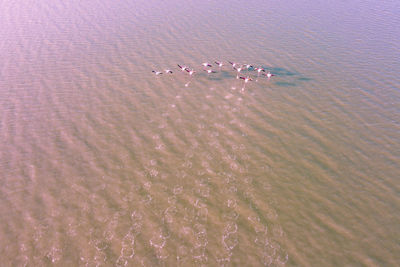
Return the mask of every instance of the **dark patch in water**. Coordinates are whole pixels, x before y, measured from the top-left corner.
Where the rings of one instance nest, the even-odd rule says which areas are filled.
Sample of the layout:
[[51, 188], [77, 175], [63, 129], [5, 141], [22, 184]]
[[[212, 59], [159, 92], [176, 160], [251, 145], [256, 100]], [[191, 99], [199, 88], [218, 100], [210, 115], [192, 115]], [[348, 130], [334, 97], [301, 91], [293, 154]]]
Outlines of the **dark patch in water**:
[[215, 81], [220, 81], [224, 79], [221, 77], [217, 77], [213, 76], [212, 78], [211, 76], [207, 78], [210, 80]]
[[[270, 72], [277, 76], [272, 79], [277, 79], [280, 77], [289, 78], [287, 77], [297, 76], [299, 77], [292, 77], [298, 81], [308, 81], [312, 80], [311, 78], [303, 77], [299, 73], [287, 70], [287, 69], [279, 67], [268, 67], [263, 65], [262, 67], [268, 72]], [[237, 74], [233, 69], [217, 70], [216, 69], [217, 73], [209, 74], [204, 72], [200, 72], [195, 76], [205, 78], [212, 81], [221, 81], [227, 79], [235, 79]], [[293, 87], [298, 85], [291, 79], [288, 81], [278, 81], [274, 83], [279, 86], [286, 87]], [[257, 72], [252, 68], [248, 69], [244, 68], [239, 76], [248, 76], [253, 77], [257, 76]], [[260, 80], [264, 76], [259, 75]]]
[[286, 69], [278, 67], [262, 67], [274, 74], [278, 76], [283, 76], [281, 77], [289, 76], [293, 76], [298, 75], [298, 73], [292, 72]]
[[302, 78], [298, 78], [298, 80], [303, 81], [310, 81], [313, 79], [305, 77], [300, 77]]
[[222, 77], [224, 78], [228, 78], [237, 77], [230, 72], [226, 71], [222, 71], [220, 72]]
[[274, 84], [279, 86], [286, 87], [291, 87], [298, 86], [294, 83], [282, 81], [277, 81], [279, 82], [275, 82]]

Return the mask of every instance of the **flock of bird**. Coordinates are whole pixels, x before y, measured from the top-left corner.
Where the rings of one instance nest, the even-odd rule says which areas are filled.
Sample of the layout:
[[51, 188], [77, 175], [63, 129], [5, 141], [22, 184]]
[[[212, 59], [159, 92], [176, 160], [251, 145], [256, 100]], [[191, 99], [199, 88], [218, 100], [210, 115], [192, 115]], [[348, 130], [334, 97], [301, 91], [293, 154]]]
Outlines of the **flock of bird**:
[[[276, 76], [275, 75], [261, 67], [255, 67], [249, 64], [241, 64], [229, 61], [228, 62], [234, 71], [236, 71], [236, 79], [243, 79], [245, 84], [250, 81], [254, 81], [253, 80], [250, 76], [241, 76], [241, 71], [245, 69], [249, 71], [257, 71], [257, 77], [261, 75], [267, 77], [269, 80], [272, 76]], [[211, 63], [206, 62], [201, 64], [203, 67], [203, 71], [208, 73], [206, 74], [213, 74], [218, 72], [210, 68], [214, 67], [212, 65]], [[197, 72], [192, 68], [178, 64], [177, 65], [182, 72], [186, 72], [189, 76], [191, 76]], [[161, 75], [164, 73], [168, 74], [172, 74], [173, 70], [167, 69], [163, 72], [161, 71], [157, 71], [153, 70], [152, 72], [156, 75]], [[221, 71], [223, 66], [225, 65], [223, 62], [215, 61], [215, 65], [219, 67], [219, 71]]]

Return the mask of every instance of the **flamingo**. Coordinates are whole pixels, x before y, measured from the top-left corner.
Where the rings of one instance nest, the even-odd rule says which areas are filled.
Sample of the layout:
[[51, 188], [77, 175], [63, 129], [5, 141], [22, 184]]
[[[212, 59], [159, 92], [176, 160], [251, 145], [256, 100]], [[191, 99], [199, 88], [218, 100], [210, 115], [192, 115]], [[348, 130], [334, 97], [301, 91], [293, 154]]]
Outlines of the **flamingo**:
[[159, 75], [163, 74], [163, 73], [159, 71], [153, 71], [155, 70], [151, 71], [156, 74], [154, 75]]
[[249, 64], [245, 64], [242, 66], [246, 67], [247, 71], [249, 68], [253, 68], [253, 66]]
[[253, 79], [247, 76], [248, 77], [244, 77], [243, 76], [239, 77], [239, 79], [243, 79], [246, 84], [248, 81], [253, 81]]
[[212, 67], [212, 65], [206, 62], [201, 64], [205, 67]]
[[186, 66], [182, 66], [178, 64], [177, 63], [178, 67], [182, 70], [180, 71], [184, 71], [188, 69], [187, 68]]
[[222, 62], [215, 61], [215, 62], [219, 67], [220, 69], [223, 65], [223, 63]]
[[173, 73], [172, 70], [167, 69], [166, 68], [165, 73], [169, 73], [172, 74]]
[[237, 63], [228, 61], [232, 66], [233, 68], [237, 67], [235, 66], [240, 64]]
[[260, 72], [265, 72], [265, 69], [264, 69], [260, 67], [261, 68], [255, 68], [255, 69], [258, 73], [257, 77], [258, 76], [260, 75]]
[[239, 75], [242, 69], [242, 67], [237, 68], [233, 67], [237, 72], [237, 74], [236, 78], [239, 79]]
[[277, 76], [273, 74], [272, 75], [269, 71], [267, 74], [262, 74], [265, 76], [269, 79], [273, 76]]
[[242, 91], [244, 91], [245, 87], [247, 82], [252, 81], [254, 80], [247, 76], [248, 77], [245, 77], [241, 76], [241, 77], [239, 78], [244, 80], [244, 84], [242, 88]]
[[208, 74], [212, 73], [216, 73], [216, 71], [209, 69], [204, 69], [204, 72], [205, 70]]
[[191, 77], [195, 72], [193, 69], [191, 70], [188, 68], [185, 69], [189, 74]]

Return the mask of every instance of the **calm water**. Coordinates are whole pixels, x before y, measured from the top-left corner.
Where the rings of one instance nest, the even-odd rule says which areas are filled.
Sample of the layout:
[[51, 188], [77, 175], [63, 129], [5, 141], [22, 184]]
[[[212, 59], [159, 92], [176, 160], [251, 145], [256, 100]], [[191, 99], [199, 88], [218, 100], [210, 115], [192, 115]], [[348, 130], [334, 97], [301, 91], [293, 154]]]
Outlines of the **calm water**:
[[[0, 2], [0, 258], [3, 266], [142, 266], [396, 266], [400, 261], [400, 5], [398, 0], [376, 1], [287, 1], [114, 1], [108, 0], [72, 1], [18, 1], [5, 0]], [[267, 67], [278, 76], [270, 80], [256, 77], [255, 72], [243, 72], [255, 78], [242, 92], [243, 83], [227, 65], [210, 77], [201, 70], [201, 62], [233, 61]], [[177, 69], [177, 62], [199, 70], [192, 79]], [[150, 70], [172, 68], [174, 75], [156, 77]]]

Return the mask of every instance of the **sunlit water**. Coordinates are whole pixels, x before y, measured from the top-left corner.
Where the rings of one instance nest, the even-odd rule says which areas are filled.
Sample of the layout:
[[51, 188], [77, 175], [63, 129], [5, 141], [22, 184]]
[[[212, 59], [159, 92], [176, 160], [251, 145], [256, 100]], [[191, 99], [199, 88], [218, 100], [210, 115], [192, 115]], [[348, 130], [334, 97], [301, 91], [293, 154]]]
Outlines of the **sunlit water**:
[[[394, 266], [400, 262], [400, 165], [400, 2], [396, 1], [112, 1], [17, 1], [4, 0], [0, 4], [0, 257], [2, 266], [97, 266], [283, 266]], [[208, 75], [202, 71], [201, 62], [232, 61], [266, 67], [278, 76], [258, 79], [255, 71], [242, 71], [255, 79], [245, 85], [230, 67], [214, 68], [218, 73]], [[177, 63], [195, 68], [197, 72], [192, 78], [178, 70]], [[156, 76], [150, 71], [173, 68], [174, 74]]]

